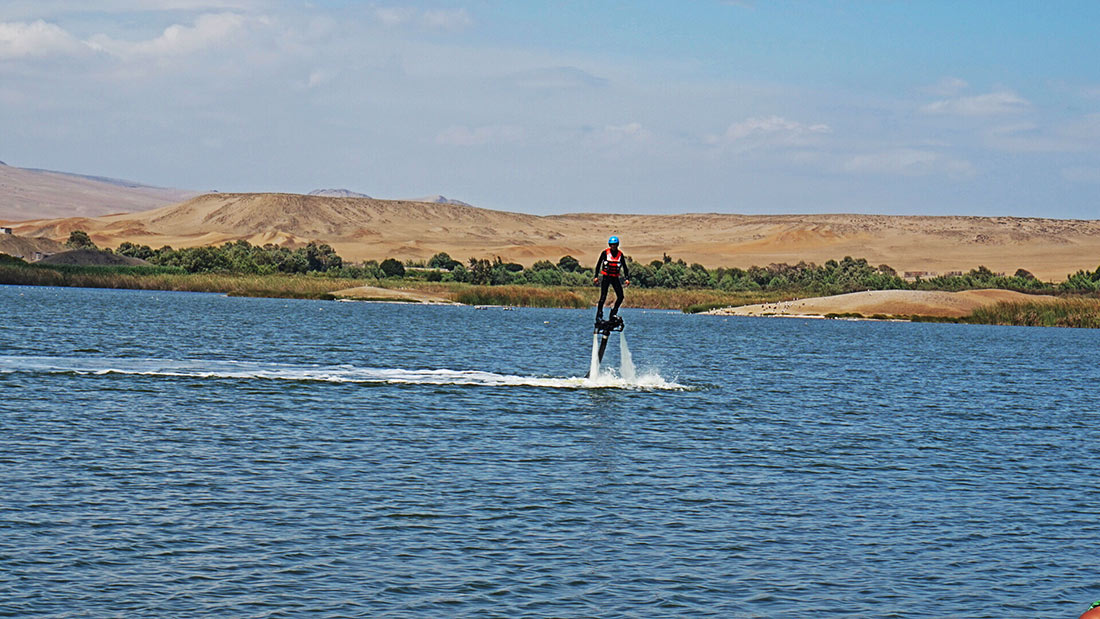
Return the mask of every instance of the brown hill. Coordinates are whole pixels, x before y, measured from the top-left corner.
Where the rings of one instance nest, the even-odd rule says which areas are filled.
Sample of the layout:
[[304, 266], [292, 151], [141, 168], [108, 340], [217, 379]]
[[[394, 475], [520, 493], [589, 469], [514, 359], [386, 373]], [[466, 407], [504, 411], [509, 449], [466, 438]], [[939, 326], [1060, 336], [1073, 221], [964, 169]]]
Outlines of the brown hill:
[[181, 201], [195, 195], [195, 192], [146, 186], [128, 181], [42, 170], [20, 168], [0, 164], [0, 221], [17, 221], [36, 219], [81, 216], [91, 217], [112, 213], [141, 211]]
[[6, 254], [23, 258], [28, 261], [33, 260], [36, 253], [41, 254], [51, 254], [64, 251], [64, 245], [54, 240], [46, 238], [26, 238], [12, 234], [0, 234], [0, 253]]
[[124, 241], [150, 245], [178, 247], [215, 244], [242, 238], [254, 244], [273, 243], [299, 245], [315, 239], [330, 243], [345, 259], [424, 259], [442, 250], [457, 259], [498, 256], [528, 265], [540, 259], [556, 260], [567, 253], [592, 264], [611, 232], [623, 238], [624, 251], [643, 263], [666, 254], [710, 267], [765, 265], [771, 263], [823, 262], [848, 255], [891, 266], [898, 270], [940, 273], [969, 270], [979, 265], [1010, 274], [1023, 267], [1042, 279], [1058, 280], [1081, 268], [1094, 269], [1100, 262], [1100, 220], [856, 215], [743, 215], [719, 214], [645, 215], [580, 214], [537, 216], [449, 204], [281, 194], [209, 194], [178, 204], [139, 213], [23, 222], [11, 225], [19, 235], [65, 240], [73, 229], [85, 229], [99, 246], [115, 246]]

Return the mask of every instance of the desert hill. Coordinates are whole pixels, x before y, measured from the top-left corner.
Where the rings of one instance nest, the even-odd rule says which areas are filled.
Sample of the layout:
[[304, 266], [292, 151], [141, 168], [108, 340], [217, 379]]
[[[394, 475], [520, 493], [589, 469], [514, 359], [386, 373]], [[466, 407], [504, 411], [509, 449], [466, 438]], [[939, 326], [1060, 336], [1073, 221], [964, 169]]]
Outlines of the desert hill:
[[16, 256], [30, 261], [34, 259], [35, 254], [52, 254], [64, 251], [64, 245], [54, 240], [46, 238], [26, 238], [12, 234], [0, 234], [0, 253]]
[[39, 261], [40, 264], [91, 266], [150, 266], [148, 262], [144, 260], [93, 249], [73, 249], [51, 255]]
[[90, 217], [113, 213], [140, 211], [178, 202], [193, 196], [197, 192], [152, 187], [123, 180], [9, 166], [0, 163], [0, 221], [12, 221], [79, 216]]
[[766, 265], [770, 263], [822, 262], [850, 255], [905, 271], [940, 273], [969, 270], [979, 265], [1010, 274], [1023, 267], [1042, 279], [1060, 280], [1078, 269], [1095, 269], [1100, 262], [1100, 220], [856, 215], [744, 215], [722, 214], [641, 215], [578, 214], [538, 216], [453, 204], [282, 194], [208, 194], [181, 203], [137, 213], [21, 222], [11, 226], [21, 236], [41, 236], [64, 241], [72, 230], [84, 229], [99, 246], [114, 247], [125, 241], [159, 247], [216, 244], [241, 238], [255, 244], [274, 243], [297, 245], [316, 239], [329, 243], [346, 259], [424, 259], [442, 250], [457, 259], [498, 256], [528, 265], [539, 259], [556, 260], [567, 253], [592, 264], [611, 233], [623, 238], [623, 249], [636, 260], [647, 262], [666, 254], [710, 267]]

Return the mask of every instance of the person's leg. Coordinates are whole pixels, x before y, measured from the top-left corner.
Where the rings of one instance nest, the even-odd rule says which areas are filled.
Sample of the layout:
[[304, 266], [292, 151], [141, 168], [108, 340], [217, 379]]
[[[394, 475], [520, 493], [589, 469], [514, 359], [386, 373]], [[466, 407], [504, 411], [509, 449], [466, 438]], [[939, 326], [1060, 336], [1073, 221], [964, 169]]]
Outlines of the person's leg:
[[606, 278], [611, 280], [616, 294], [616, 301], [613, 308], [610, 313], [610, 316], [615, 316], [624, 300], [624, 293], [622, 284], [619, 277], [614, 277], [612, 278]]
[[602, 319], [603, 313], [603, 308], [607, 295], [610, 283], [611, 280], [616, 278], [605, 277], [601, 277], [601, 293], [598, 304], [597, 319]]

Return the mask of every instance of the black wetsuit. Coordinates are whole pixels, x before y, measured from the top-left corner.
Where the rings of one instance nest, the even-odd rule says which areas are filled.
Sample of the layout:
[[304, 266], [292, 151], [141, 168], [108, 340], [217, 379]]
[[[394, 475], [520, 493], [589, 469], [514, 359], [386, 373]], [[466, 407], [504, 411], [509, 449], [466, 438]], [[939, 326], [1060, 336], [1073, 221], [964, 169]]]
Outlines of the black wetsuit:
[[622, 280], [629, 280], [628, 269], [625, 255], [620, 250], [614, 260], [609, 258], [610, 247], [601, 253], [595, 268], [595, 272], [600, 275], [601, 282], [601, 295], [599, 300], [597, 316], [602, 316], [603, 308], [608, 292], [609, 286], [614, 288], [616, 295], [616, 301], [610, 313], [611, 317], [616, 315], [624, 299]]

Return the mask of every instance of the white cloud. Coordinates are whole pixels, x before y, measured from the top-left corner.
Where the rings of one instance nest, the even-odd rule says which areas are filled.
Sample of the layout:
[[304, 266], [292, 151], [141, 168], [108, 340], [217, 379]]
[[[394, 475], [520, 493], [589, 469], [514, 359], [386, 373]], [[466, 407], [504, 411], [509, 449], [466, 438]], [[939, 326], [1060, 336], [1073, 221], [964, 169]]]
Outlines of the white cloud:
[[166, 56], [181, 55], [205, 50], [233, 40], [245, 28], [249, 18], [235, 13], [204, 14], [197, 18], [193, 26], [175, 24], [166, 28], [161, 35], [154, 39], [133, 42], [120, 40], [101, 34], [92, 37], [88, 42], [92, 47], [120, 57], [145, 56]]
[[460, 146], [470, 146], [490, 144], [498, 144], [516, 142], [522, 140], [527, 134], [522, 128], [509, 125], [491, 125], [472, 128], [465, 126], [452, 126], [439, 133], [436, 137], [436, 143], [445, 145]]
[[0, 23], [0, 60], [7, 59], [78, 55], [89, 52], [89, 47], [55, 24], [39, 20], [32, 23], [17, 22]]
[[206, 50], [235, 40], [250, 22], [263, 23], [263, 18], [249, 18], [235, 13], [201, 14], [191, 26], [176, 24], [169, 26], [156, 38], [140, 41], [117, 39], [105, 34], [96, 34], [82, 42], [60, 26], [40, 20], [32, 23], [0, 23], [0, 59], [16, 59], [53, 56], [64, 57], [75, 57], [97, 52], [120, 58], [157, 57], [184, 55]]
[[831, 128], [825, 124], [808, 125], [773, 115], [772, 116], [751, 118], [730, 125], [724, 134], [707, 136], [706, 142], [713, 145], [728, 147], [737, 150], [748, 150], [766, 147], [778, 147], [803, 145], [810, 142], [815, 137], [831, 133]]
[[430, 29], [443, 30], [459, 30], [472, 26], [474, 21], [465, 9], [447, 9], [425, 10], [409, 7], [379, 7], [374, 9], [374, 15], [383, 24], [389, 27], [396, 27], [412, 25]]
[[973, 165], [967, 161], [948, 157], [934, 151], [906, 148], [899, 148], [880, 152], [855, 155], [844, 161], [842, 168], [845, 172], [908, 176], [926, 176], [936, 174], [945, 174], [954, 178], [972, 177], [975, 173]]
[[940, 100], [921, 107], [920, 111], [927, 114], [982, 117], [1018, 113], [1030, 109], [1030, 103], [1018, 95], [1010, 91], [1000, 91], [980, 95]]

